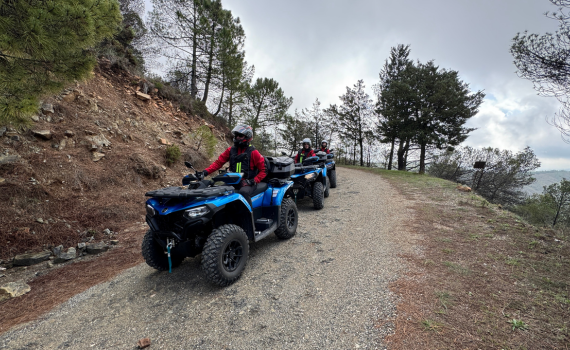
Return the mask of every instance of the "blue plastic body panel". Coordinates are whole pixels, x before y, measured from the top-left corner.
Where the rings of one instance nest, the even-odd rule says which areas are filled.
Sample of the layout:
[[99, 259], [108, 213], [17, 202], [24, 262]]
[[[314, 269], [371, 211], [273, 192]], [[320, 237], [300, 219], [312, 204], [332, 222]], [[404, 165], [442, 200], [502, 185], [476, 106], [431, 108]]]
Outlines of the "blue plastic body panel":
[[153, 198], [148, 199], [146, 203], [152, 206], [156, 210], [159, 215], [167, 215], [177, 211], [184, 210], [203, 205], [207, 204], [211, 204], [217, 207], [227, 204], [236, 200], [242, 201], [251, 212], [251, 208], [248, 203], [243, 196], [238, 193], [234, 193], [226, 196], [213, 197], [202, 199], [193, 199], [186, 201], [170, 205], [170, 200], [163, 204], [161, 204], [157, 199]]
[[228, 172], [221, 175], [218, 175], [218, 177], [223, 177], [236, 176], [240, 178], [236, 181], [232, 182], [228, 182], [224, 181], [227, 185], [236, 185], [240, 183], [242, 179], [243, 175], [243, 173], [232, 173]]
[[263, 202], [263, 206], [266, 207], [273, 206], [277, 206], [281, 205], [283, 199], [288, 189], [293, 185], [293, 181], [289, 181], [283, 186], [277, 187], [269, 186], [268, 189], [264, 193]]

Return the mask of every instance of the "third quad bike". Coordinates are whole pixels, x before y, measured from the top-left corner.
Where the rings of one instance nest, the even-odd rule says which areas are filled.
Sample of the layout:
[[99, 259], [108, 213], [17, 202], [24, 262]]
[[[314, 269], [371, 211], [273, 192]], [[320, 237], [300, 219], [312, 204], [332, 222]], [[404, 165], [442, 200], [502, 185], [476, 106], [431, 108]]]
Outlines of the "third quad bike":
[[259, 183], [251, 196], [252, 206], [235, 188], [242, 180], [243, 173], [221, 172], [211, 180], [204, 180], [201, 172], [197, 172], [188, 161], [186, 165], [197, 173], [184, 176], [182, 187], [169, 187], [149, 192], [145, 195], [151, 198], [146, 201], [146, 221], [150, 228], [144, 237], [142, 245], [142, 255], [149, 266], [161, 271], [169, 270], [181, 264], [185, 257], [193, 257], [202, 253], [201, 266], [208, 280], [217, 285], [226, 286], [236, 281], [241, 275], [247, 263], [249, 251], [249, 241], [256, 242], [273, 233], [280, 239], [289, 239], [295, 235], [298, 223], [298, 214], [292, 191], [293, 182], [289, 179], [295, 169], [292, 160], [268, 157], [268, 174], [264, 182]]
[[313, 204], [315, 209], [322, 209], [324, 205], [325, 190], [328, 197], [328, 188], [327, 169], [324, 164], [319, 164], [319, 156], [314, 156], [305, 159], [302, 163], [295, 164], [295, 174], [290, 177], [294, 183], [293, 187], [292, 187], [295, 200], [302, 199], [306, 196], [313, 198]]

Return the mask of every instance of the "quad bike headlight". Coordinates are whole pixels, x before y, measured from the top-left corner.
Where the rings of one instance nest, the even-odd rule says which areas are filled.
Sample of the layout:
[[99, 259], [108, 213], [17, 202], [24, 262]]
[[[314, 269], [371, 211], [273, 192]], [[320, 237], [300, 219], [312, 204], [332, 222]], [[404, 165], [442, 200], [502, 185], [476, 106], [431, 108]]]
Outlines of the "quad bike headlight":
[[308, 174], [304, 176], [306, 178], [304, 179], [310, 180], [316, 177], [317, 174], [315, 173], [310, 173], [312, 174]]
[[200, 217], [210, 212], [209, 208], [206, 206], [200, 206], [202, 207], [198, 207], [186, 210], [184, 213], [184, 217], [189, 218], [187, 219], [192, 219]]
[[146, 207], [146, 212], [149, 217], [152, 217], [156, 215], [156, 211], [152, 206], [147, 204]]

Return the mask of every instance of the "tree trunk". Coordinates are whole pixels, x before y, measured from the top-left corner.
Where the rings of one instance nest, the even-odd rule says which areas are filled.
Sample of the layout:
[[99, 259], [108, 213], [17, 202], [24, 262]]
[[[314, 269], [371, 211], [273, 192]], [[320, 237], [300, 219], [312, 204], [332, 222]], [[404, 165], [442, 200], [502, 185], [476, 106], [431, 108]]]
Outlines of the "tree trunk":
[[426, 146], [425, 144], [421, 144], [420, 158], [419, 171], [420, 174], [425, 174], [425, 160]]
[[394, 151], [395, 141], [395, 137], [393, 137], [391, 143], [391, 148], [389, 156], [388, 168], [386, 169], [391, 170], [392, 170], [392, 166]]
[[197, 36], [197, 13], [196, 4], [194, 4], [193, 28], [192, 39], [192, 64], [191, 81], [191, 85], [190, 89], [192, 101], [196, 99], [198, 91], [197, 84], [197, 41], [198, 43]]
[[228, 127], [230, 127], [231, 129], [232, 123], [233, 103], [233, 98], [234, 92], [233, 90], [230, 90], [229, 100], [228, 117]]
[[213, 49], [214, 45], [215, 31], [215, 26], [216, 26], [215, 22], [213, 22], [210, 43], [210, 49], [208, 54], [209, 58], [208, 66], [205, 84], [204, 89], [204, 94], [202, 100], [205, 104], [207, 101], [209, 90], [209, 86], [211, 81], [212, 73], [213, 55], [214, 57]]
[[225, 89], [225, 81], [223, 80], [222, 86], [222, 90], [219, 105], [218, 103], [218, 107], [216, 111], [213, 115], [216, 116], [218, 115], [221, 109], [221, 108], [223, 101]]

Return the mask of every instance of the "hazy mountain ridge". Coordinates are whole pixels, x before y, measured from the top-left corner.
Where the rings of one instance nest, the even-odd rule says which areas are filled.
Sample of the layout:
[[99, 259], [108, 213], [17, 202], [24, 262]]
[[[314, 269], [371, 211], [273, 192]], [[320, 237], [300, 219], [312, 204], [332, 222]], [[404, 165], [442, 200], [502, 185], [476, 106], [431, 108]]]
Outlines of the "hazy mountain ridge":
[[550, 171], [537, 171], [532, 175], [537, 179], [534, 183], [523, 188], [523, 191], [529, 194], [529, 195], [543, 193], [543, 187], [551, 185], [551, 184], [560, 182], [564, 178], [570, 181], [570, 170], [552, 170]]

